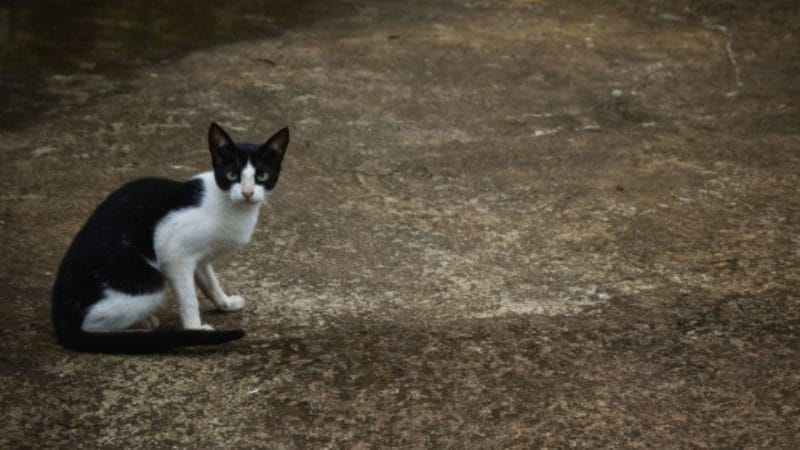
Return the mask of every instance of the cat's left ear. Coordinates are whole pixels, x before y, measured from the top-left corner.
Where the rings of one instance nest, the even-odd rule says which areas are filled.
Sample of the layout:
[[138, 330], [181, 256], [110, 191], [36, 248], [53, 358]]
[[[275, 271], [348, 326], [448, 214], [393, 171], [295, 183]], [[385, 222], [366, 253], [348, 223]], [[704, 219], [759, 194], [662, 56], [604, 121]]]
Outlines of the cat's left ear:
[[265, 142], [260, 148], [263, 151], [270, 155], [277, 160], [279, 164], [282, 160], [287, 149], [289, 141], [289, 130], [287, 126], [276, 133]]

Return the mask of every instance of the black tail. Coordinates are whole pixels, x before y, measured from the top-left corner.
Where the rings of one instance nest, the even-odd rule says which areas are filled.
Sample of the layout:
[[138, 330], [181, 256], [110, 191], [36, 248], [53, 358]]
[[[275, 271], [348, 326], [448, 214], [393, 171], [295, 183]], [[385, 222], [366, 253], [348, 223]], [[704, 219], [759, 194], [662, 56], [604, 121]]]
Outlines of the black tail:
[[220, 344], [242, 338], [245, 334], [243, 330], [239, 329], [221, 331], [205, 330], [158, 329], [151, 331], [133, 331], [98, 333], [91, 333], [80, 331], [64, 334], [59, 332], [58, 339], [62, 346], [76, 351], [98, 353], [127, 354], [137, 354], [160, 353], [179, 347]]

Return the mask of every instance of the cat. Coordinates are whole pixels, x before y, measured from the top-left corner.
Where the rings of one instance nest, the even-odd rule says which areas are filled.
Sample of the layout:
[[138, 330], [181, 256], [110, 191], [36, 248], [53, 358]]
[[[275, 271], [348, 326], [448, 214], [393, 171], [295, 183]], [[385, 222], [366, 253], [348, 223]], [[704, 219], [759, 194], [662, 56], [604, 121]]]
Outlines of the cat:
[[[283, 128], [261, 145], [234, 142], [218, 124], [212, 123], [207, 134], [213, 170], [200, 174], [185, 182], [156, 178], [139, 179], [125, 184], [101, 202], [75, 237], [59, 266], [52, 292], [52, 320], [58, 342], [65, 348], [79, 351], [101, 353], [150, 353], [166, 351], [175, 347], [218, 344], [242, 338], [244, 330], [217, 331], [201, 321], [195, 282], [220, 311], [238, 311], [246, 303], [240, 296], [228, 296], [221, 289], [211, 264], [217, 258], [249, 242], [255, 227], [260, 208], [277, 183], [289, 141], [289, 128]], [[183, 329], [134, 330], [140, 326], [157, 326], [155, 314], [164, 301], [167, 284], [173, 289]]]

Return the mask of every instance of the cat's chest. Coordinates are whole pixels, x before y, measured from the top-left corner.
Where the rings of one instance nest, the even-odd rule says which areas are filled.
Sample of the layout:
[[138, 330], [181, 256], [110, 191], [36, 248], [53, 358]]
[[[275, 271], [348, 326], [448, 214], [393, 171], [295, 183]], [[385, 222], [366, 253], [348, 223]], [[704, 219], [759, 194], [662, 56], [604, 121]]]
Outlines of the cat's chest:
[[220, 217], [206, 218], [207, 221], [205, 226], [197, 227], [195, 233], [188, 236], [189, 239], [195, 239], [199, 241], [208, 243], [209, 245], [232, 246], [244, 245], [250, 241], [255, 227], [255, 218], [245, 216], [241, 217], [222, 216]]
[[254, 208], [238, 210], [228, 209], [219, 209], [203, 206], [174, 212], [167, 216], [157, 226], [154, 243], [157, 257], [160, 261], [189, 258], [197, 260], [212, 259], [220, 255], [236, 249], [250, 241], [258, 219], [258, 209]]

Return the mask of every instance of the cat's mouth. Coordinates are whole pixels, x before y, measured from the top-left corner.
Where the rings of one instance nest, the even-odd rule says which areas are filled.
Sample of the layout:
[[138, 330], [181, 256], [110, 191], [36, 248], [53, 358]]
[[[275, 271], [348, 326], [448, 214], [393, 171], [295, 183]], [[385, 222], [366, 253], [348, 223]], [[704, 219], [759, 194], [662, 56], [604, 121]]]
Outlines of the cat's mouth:
[[255, 205], [264, 201], [266, 196], [256, 187], [251, 185], [243, 185], [241, 186], [235, 186], [231, 193], [231, 199], [238, 203], [249, 205]]
[[239, 197], [241, 198], [232, 198], [232, 203], [236, 204], [247, 205], [254, 205], [258, 203], [258, 201], [252, 198], [248, 199], [248, 198]]
[[237, 199], [235, 199], [235, 202], [240, 204], [247, 205], [257, 205], [261, 203], [266, 199], [263, 197], [254, 195], [252, 196], [241, 196]]

